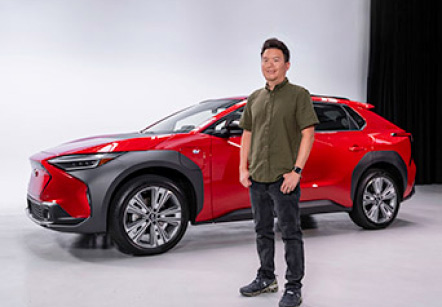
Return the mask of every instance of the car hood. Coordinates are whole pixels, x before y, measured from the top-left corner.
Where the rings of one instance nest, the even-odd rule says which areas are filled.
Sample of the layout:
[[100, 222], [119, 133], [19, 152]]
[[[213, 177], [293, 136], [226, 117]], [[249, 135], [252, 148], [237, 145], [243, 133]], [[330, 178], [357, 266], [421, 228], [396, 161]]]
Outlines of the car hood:
[[145, 134], [136, 132], [136, 133], [115, 134], [109, 135], [103, 135], [79, 139], [62, 144], [44, 151], [45, 155], [56, 156], [74, 154], [96, 153], [132, 151], [138, 151], [147, 150], [152, 148], [171, 137], [171, 135], [161, 135]]

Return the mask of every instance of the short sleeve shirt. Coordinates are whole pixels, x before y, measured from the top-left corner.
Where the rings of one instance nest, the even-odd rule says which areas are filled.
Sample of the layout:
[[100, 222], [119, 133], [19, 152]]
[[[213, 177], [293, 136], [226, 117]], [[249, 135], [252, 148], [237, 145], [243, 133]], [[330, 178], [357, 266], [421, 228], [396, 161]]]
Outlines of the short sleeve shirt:
[[253, 180], [266, 183], [278, 181], [284, 174], [290, 172], [293, 168], [296, 161], [302, 135], [301, 131], [310, 126], [318, 124], [319, 122], [311, 101], [310, 93], [302, 87], [289, 83], [287, 78], [281, 83], [277, 85], [271, 91], [267, 86], [252, 93], [249, 97], [239, 124], [242, 128], [251, 132], [251, 145], [248, 158], [250, 175]]

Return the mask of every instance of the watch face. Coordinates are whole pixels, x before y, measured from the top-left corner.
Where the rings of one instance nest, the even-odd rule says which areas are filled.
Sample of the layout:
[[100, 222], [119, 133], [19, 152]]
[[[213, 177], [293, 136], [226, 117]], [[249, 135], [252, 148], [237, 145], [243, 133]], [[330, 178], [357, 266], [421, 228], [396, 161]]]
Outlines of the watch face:
[[295, 173], [300, 174], [301, 174], [302, 170], [300, 167], [294, 167], [294, 169], [293, 169]]

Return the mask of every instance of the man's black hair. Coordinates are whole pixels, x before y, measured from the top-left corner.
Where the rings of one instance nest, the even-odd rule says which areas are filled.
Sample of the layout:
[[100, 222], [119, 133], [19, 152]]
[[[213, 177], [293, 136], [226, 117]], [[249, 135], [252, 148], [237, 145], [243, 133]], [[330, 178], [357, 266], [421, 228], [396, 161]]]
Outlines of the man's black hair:
[[275, 38], [269, 38], [271, 39], [267, 39], [264, 43], [261, 50], [261, 57], [262, 55], [266, 49], [277, 49], [281, 50], [284, 56], [284, 60], [285, 62], [289, 62], [290, 58], [290, 54], [289, 50], [285, 44], [281, 41]]

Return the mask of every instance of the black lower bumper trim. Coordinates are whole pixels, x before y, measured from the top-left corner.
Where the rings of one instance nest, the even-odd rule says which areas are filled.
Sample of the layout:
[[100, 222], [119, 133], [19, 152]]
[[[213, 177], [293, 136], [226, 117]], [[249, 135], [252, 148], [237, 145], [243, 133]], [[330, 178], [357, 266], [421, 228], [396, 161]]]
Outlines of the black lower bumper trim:
[[60, 225], [73, 225], [78, 224], [85, 220], [84, 218], [75, 218], [71, 216], [64, 210], [58, 204], [54, 203], [39, 202], [29, 197], [28, 196], [27, 205], [27, 213], [30, 218], [35, 222], [43, 226]]

